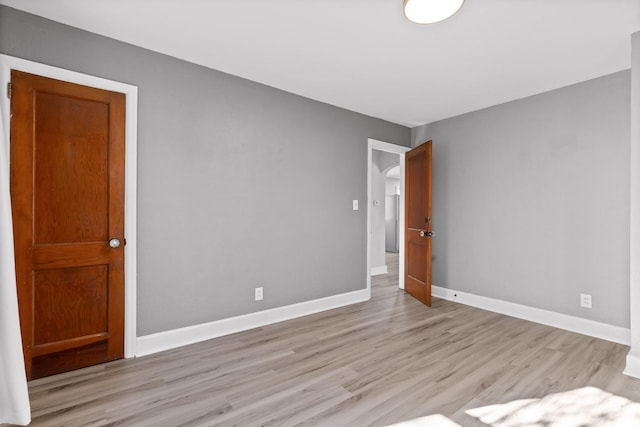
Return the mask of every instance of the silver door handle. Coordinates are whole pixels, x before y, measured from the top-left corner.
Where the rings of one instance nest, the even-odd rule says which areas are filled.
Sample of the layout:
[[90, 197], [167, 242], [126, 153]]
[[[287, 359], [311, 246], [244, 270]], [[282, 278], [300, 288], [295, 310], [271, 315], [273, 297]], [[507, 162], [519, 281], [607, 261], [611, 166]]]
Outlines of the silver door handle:
[[420, 233], [420, 237], [433, 237], [435, 236], [435, 232], [433, 231], [429, 231], [421, 230]]
[[113, 238], [109, 240], [109, 246], [112, 248], [118, 248], [120, 245], [120, 240], [117, 238]]

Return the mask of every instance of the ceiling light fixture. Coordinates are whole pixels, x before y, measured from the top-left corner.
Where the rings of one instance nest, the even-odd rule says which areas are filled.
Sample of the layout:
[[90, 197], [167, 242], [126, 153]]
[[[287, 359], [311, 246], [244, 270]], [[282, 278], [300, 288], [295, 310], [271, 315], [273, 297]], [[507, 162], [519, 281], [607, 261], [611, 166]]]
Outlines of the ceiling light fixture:
[[404, 0], [404, 5], [403, 7], [405, 16], [412, 22], [420, 24], [429, 24], [441, 21], [453, 15], [462, 7], [464, 0]]

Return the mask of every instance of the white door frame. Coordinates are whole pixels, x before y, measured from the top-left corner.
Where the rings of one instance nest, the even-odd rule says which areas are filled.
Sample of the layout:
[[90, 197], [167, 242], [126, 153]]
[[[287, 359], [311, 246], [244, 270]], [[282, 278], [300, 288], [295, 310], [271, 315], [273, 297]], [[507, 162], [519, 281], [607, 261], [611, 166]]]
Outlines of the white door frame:
[[632, 48], [631, 53], [631, 111], [630, 134], [630, 245], [629, 249], [630, 257], [630, 349], [626, 359], [625, 374], [633, 377], [640, 378], [640, 253], [640, 120], [639, 116], [640, 110], [640, 31], [632, 34], [631, 39]]
[[124, 358], [134, 357], [136, 353], [136, 291], [137, 286], [136, 277], [136, 239], [137, 233], [136, 229], [137, 173], [137, 108], [138, 100], [137, 87], [130, 85], [22, 59], [0, 54], [0, 106], [2, 111], [6, 142], [8, 147], [10, 140], [10, 101], [4, 92], [10, 79], [12, 69], [64, 81], [125, 94], [126, 98], [125, 171], [125, 293], [124, 336]]
[[404, 245], [405, 219], [405, 153], [412, 148], [406, 147], [368, 138], [367, 160], [367, 230], [366, 249], [367, 253], [366, 262], [366, 276], [367, 290], [370, 299], [371, 295], [371, 241], [372, 219], [372, 178], [371, 174], [372, 170], [373, 154], [373, 150], [381, 151], [400, 155], [400, 179], [399, 224], [399, 288], [404, 290], [404, 258], [405, 254]]

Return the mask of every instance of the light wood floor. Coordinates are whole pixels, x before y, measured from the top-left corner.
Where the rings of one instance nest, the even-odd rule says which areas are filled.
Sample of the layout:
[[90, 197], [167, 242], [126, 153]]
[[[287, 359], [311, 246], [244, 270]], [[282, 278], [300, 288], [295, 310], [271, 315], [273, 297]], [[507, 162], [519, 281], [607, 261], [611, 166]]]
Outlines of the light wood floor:
[[397, 289], [397, 256], [389, 255], [390, 274], [374, 277], [371, 301], [132, 360], [124, 360], [29, 382], [34, 426], [203, 426], [226, 425], [249, 426], [282, 426], [295, 425], [352, 426], [384, 425], [438, 413], [463, 426], [486, 425], [463, 413], [466, 409], [524, 398], [535, 398], [588, 385], [640, 402], [640, 381], [621, 375], [628, 347], [438, 299], [428, 308]]

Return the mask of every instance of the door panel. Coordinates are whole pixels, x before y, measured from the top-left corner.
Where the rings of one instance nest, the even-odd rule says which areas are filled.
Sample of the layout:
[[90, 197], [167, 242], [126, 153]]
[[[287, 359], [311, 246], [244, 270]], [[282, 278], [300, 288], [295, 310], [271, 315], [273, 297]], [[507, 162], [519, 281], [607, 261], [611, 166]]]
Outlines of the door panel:
[[34, 140], [34, 176], [36, 180], [34, 190], [34, 210], [40, 214], [35, 224], [34, 243], [39, 244], [96, 241], [106, 241], [108, 237], [108, 196], [109, 178], [108, 161], [109, 105], [97, 102], [78, 99], [37, 91], [34, 95], [34, 107], [37, 112]]
[[407, 200], [410, 205], [411, 209], [407, 210], [408, 215], [407, 220], [407, 227], [412, 230], [423, 230], [426, 226], [425, 221], [426, 195], [426, 178], [428, 173], [427, 166], [427, 158], [424, 147], [420, 146], [410, 151], [406, 154], [406, 170], [407, 178], [406, 183], [407, 189], [406, 193]]
[[432, 165], [432, 142], [428, 141], [406, 153], [405, 181], [406, 185], [405, 196], [405, 228], [405, 291], [427, 305], [431, 306], [431, 205], [432, 197], [431, 193]]
[[54, 80], [13, 70], [12, 75], [11, 124], [11, 187], [16, 256], [16, 269], [20, 317], [27, 375], [31, 379], [124, 357], [124, 245], [114, 248], [109, 247], [109, 239], [115, 237], [124, 243], [124, 150], [125, 98], [122, 94]]
[[37, 347], [53, 343], [103, 332], [107, 330], [107, 323], [108, 315], [107, 310], [108, 284], [107, 267], [103, 265], [67, 269], [49, 269], [36, 271], [34, 279], [34, 324], [48, 326], [34, 328], [34, 338], [33, 342], [34, 352]]

